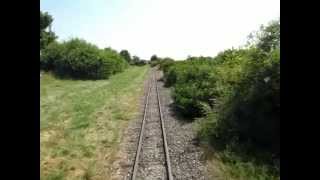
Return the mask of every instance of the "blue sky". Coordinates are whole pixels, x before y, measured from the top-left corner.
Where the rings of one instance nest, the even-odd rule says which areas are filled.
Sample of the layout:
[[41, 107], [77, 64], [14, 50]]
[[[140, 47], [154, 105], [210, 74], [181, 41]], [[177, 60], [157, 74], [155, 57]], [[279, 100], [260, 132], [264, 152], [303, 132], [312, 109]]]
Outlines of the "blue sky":
[[136, 55], [144, 59], [149, 59], [151, 55], [156, 54], [161, 57], [168, 56], [177, 59], [185, 59], [188, 55], [201, 56], [213, 56], [225, 49], [233, 47], [237, 47], [245, 44], [247, 35], [251, 32], [257, 30], [261, 24], [267, 24], [269, 21], [280, 17], [280, 0], [76, 0], [41, 0], [40, 9], [47, 12], [53, 16], [54, 20], [52, 27], [53, 31], [59, 36], [59, 40], [66, 40], [73, 37], [79, 37], [97, 45], [101, 48], [107, 47], [111, 47], [119, 51], [126, 48], [132, 55]]

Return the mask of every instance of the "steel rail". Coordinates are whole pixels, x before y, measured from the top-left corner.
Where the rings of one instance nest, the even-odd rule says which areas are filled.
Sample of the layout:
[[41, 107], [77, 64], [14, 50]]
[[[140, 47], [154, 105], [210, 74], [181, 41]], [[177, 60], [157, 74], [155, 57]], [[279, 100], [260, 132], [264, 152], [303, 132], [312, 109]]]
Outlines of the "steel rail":
[[173, 180], [173, 176], [172, 176], [170, 160], [168, 147], [166, 139], [166, 135], [165, 130], [163, 118], [161, 106], [160, 99], [158, 91], [158, 87], [156, 81], [155, 75], [153, 75], [153, 81], [149, 88], [146, 99], [146, 101], [144, 109], [144, 114], [143, 118], [140, 132], [138, 145], [136, 154], [135, 161], [132, 174], [131, 179], [134, 180], [136, 179], [137, 169], [138, 171], [140, 153], [143, 139], [144, 130], [145, 122], [147, 111], [150, 93], [153, 84], [155, 84], [158, 103], [158, 108], [160, 116], [161, 127], [162, 133], [163, 143], [165, 155], [166, 162], [167, 168], [167, 179], [169, 180]]
[[144, 114], [143, 118], [140, 132], [138, 145], [136, 154], [135, 161], [133, 169], [132, 178], [130, 179], [135, 180], [136, 175], [138, 168], [139, 159], [142, 143], [143, 136], [145, 123], [146, 116], [148, 105], [149, 97], [152, 86], [152, 85], [152, 84], [148, 86], [150, 86], [147, 94], [146, 101], [144, 109]]
[[168, 180], [173, 180], [173, 178], [171, 170], [171, 166], [169, 152], [168, 145], [167, 145], [165, 129], [164, 124], [162, 112], [160, 98], [159, 96], [157, 83], [155, 80], [156, 86], [155, 84], [156, 88], [157, 98], [158, 99], [159, 111], [161, 123], [162, 134], [163, 136], [164, 145], [166, 161], [167, 166], [167, 170]]

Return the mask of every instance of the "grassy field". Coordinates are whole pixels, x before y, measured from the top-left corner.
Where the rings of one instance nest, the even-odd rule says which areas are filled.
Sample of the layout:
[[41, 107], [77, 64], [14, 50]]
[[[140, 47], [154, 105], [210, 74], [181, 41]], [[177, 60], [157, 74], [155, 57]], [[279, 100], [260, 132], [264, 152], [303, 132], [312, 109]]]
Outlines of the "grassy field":
[[50, 74], [44, 74], [41, 79], [40, 86], [40, 118], [40, 167], [42, 180], [55, 180], [66, 179], [71, 180], [92, 179], [96, 180], [109, 178], [110, 174], [110, 167], [118, 150], [118, 146], [122, 135], [122, 130], [126, 127], [128, 120], [132, 119], [138, 111], [139, 96], [143, 94], [143, 82], [146, 78], [149, 67], [145, 66], [143, 67], [131, 67], [124, 72], [117, 74], [106, 80], [87, 81], [77, 80], [63, 80], [57, 79]]

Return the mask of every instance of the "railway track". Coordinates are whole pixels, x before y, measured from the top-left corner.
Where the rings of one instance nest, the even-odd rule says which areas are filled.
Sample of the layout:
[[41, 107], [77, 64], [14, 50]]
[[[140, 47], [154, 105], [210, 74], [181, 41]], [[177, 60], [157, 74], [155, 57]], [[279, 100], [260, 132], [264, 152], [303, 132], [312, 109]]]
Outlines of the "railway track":
[[132, 180], [143, 179], [162, 179], [173, 180], [170, 163], [169, 150], [167, 144], [166, 135], [163, 118], [160, 99], [158, 90], [156, 74], [153, 70], [152, 75], [152, 79], [149, 84], [149, 88], [147, 94], [144, 109], [144, 113], [142, 121], [137, 150], [135, 159], [131, 178]]

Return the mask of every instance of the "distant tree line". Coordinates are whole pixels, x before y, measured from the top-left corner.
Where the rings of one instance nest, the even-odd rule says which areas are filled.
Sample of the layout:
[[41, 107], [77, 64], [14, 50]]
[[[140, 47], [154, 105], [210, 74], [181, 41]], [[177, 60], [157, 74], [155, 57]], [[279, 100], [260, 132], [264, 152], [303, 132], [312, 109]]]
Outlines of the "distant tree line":
[[122, 50], [121, 49], [120, 54], [130, 65], [137, 65], [139, 66], [147, 64], [147, 61], [145, 60], [140, 59], [138, 56], [132, 56], [132, 58], [128, 50]]
[[123, 71], [130, 65], [137, 65], [141, 66], [146, 64], [146, 60], [141, 60], [138, 56], [134, 56], [131, 58], [130, 54], [127, 50], [123, 50], [119, 53], [110, 47], [102, 49], [99, 48], [95, 45], [78, 38], [74, 38], [67, 41], [61, 42], [56, 41], [57, 37], [54, 32], [51, 31], [51, 26], [54, 18], [46, 12], [40, 11], [40, 70], [49, 71], [55, 73], [58, 77], [65, 78], [88, 79], [105, 79], [114, 74]]

